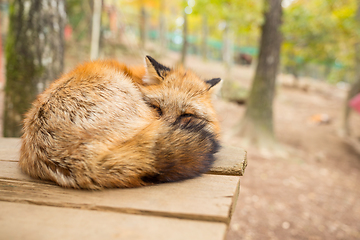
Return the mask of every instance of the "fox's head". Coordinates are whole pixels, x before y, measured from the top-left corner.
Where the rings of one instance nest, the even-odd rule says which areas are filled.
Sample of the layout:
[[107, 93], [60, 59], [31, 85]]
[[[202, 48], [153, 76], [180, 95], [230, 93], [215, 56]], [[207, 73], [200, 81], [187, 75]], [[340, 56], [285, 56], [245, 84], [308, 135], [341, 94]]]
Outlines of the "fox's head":
[[145, 66], [146, 72], [143, 78], [143, 85], [141, 88], [145, 102], [154, 109], [159, 118], [161, 118], [171, 123], [175, 123], [177, 121], [182, 121], [186, 122], [197, 119], [205, 122], [209, 124], [208, 129], [217, 134], [219, 133], [219, 124], [214, 110], [212, 104], [213, 87], [218, 84], [221, 80], [220, 78], [215, 78], [208, 80], [204, 80], [200, 78], [194, 73], [192, 71], [181, 68], [176, 68], [172, 69], [159, 63], [150, 56], [146, 56], [145, 61], [146, 61]]

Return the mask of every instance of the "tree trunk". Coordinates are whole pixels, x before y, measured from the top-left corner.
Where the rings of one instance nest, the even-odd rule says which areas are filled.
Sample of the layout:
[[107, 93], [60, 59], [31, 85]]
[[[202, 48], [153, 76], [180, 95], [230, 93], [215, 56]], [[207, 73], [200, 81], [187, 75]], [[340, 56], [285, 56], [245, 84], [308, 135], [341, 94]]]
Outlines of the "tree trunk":
[[99, 56], [100, 37], [101, 17], [102, 0], [94, 0], [94, 6], [92, 22], [92, 28], [91, 47], [91, 54], [90, 59], [93, 60], [97, 59]]
[[[351, 85], [346, 98], [345, 101], [343, 109], [341, 124], [339, 131], [340, 136], [344, 137], [349, 136], [350, 131], [349, 122], [350, 112], [349, 102], [353, 97], [359, 93], [360, 93], [360, 41], [358, 38], [358, 40], [354, 47], [355, 57], [355, 82]], [[360, 0], [358, 0], [357, 3], [357, 8], [356, 17], [357, 25], [360, 26]], [[360, 38], [360, 36], [357, 37]]]
[[356, 74], [355, 72], [356, 81], [352, 84], [351, 85], [346, 98], [344, 104], [342, 115], [341, 124], [339, 131], [339, 135], [342, 137], [345, 137], [350, 135], [350, 130], [349, 121], [351, 110], [349, 106], [349, 101], [359, 93], [360, 93], [360, 53], [359, 55], [360, 47], [360, 43], [355, 44], [355, 52], [356, 54], [355, 59], [356, 63], [355, 68]]
[[223, 52], [223, 60], [226, 70], [227, 74], [227, 78], [228, 80], [231, 74], [231, 70], [233, 63], [233, 46], [232, 35], [230, 25], [230, 21], [226, 21], [226, 25], [224, 31], [224, 36], [223, 43], [224, 47]]
[[159, 53], [161, 56], [165, 54], [166, 54], [167, 47], [166, 38], [166, 21], [164, 13], [165, 11], [165, 0], [160, 0], [159, 17]]
[[[4, 82], [4, 78], [3, 63], [3, 57], [2, 40], [2, 32], [1, 28], [2, 22], [1, 15], [0, 17], [0, 85], [1, 87]], [[0, 2], [1, 4], [1, 0]]]
[[187, 52], [188, 46], [188, 39], [187, 41], [188, 33], [188, 21], [187, 19], [188, 17], [184, 10], [184, 15], [183, 32], [183, 43], [181, 55], [181, 59], [180, 61], [181, 65], [185, 66]]
[[3, 132], [5, 137], [18, 137], [21, 133], [21, 124], [23, 116], [34, 100], [37, 94], [41, 92], [49, 85], [51, 81], [59, 77], [63, 69], [64, 45], [64, 37], [63, 35], [66, 16], [64, 5], [64, 1], [60, 0], [47, 1], [27, 0], [13, 0], [10, 6], [10, 20], [6, 48], [6, 75], [4, 117]]
[[144, 50], [146, 49], [147, 31], [147, 15], [145, 7], [143, 2], [142, 6], [141, 4], [140, 13], [140, 46], [142, 50]]
[[[0, 16], [0, 136], [3, 136], [3, 116], [2, 118], [3, 112], [3, 103], [4, 101], [2, 88], [5, 80], [4, 75], [3, 55], [2, 40], [2, 27], [1, 29], [2, 23], [2, 16]], [[2, 4], [2, 1], [0, 1], [0, 4]]]
[[202, 27], [202, 34], [201, 51], [203, 61], [207, 61], [207, 51], [208, 51], [207, 47], [208, 33], [209, 31], [208, 26], [208, 22], [207, 15], [205, 14], [203, 14], [202, 19], [203, 20]]
[[259, 58], [251, 90], [247, 102], [247, 108], [239, 128], [239, 134], [251, 143], [259, 147], [270, 148], [274, 146], [275, 140], [273, 126], [273, 101], [275, 89], [275, 83], [278, 70], [280, 54], [280, 49], [282, 38], [280, 30], [282, 13], [281, 0], [270, 0], [265, 2], [265, 21], [262, 27], [262, 33], [261, 37]]

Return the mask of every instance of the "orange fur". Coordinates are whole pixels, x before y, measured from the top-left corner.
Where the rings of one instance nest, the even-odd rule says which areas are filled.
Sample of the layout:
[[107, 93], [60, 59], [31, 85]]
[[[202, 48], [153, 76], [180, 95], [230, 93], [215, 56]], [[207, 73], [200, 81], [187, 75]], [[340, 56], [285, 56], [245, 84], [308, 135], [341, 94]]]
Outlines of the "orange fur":
[[[51, 84], [49, 88], [40, 94], [25, 117], [20, 160], [20, 166], [23, 171], [33, 177], [53, 181], [64, 187], [95, 189], [107, 187], [136, 187], [160, 182], [175, 181], [193, 177], [208, 170], [213, 160], [213, 155], [217, 150], [217, 141], [219, 133], [219, 126], [211, 102], [211, 86], [191, 72], [182, 69], [170, 70], [148, 57], [147, 67], [129, 67], [114, 60], [106, 60], [90, 62], [79, 66]], [[158, 79], [156, 84], [144, 83], [144, 79]]]

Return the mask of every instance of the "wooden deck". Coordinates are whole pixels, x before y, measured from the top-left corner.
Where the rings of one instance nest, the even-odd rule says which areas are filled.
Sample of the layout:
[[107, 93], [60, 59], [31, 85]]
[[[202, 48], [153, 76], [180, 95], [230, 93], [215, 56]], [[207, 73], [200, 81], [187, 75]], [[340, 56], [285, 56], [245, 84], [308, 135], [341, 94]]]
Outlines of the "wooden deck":
[[18, 166], [20, 140], [12, 138], [0, 138], [0, 239], [62, 239], [152, 239], [156, 240], [167, 239], [198, 239], [217, 240], [224, 239], [239, 192], [240, 177], [246, 166], [246, 153], [242, 150], [237, 148], [225, 147], [217, 154], [217, 160], [210, 172], [197, 178], [175, 183], [160, 184], [154, 186], [130, 189], [108, 189], [100, 191], [93, 191], [65, 189], [46, 181], [35, 180], [22, 173]]

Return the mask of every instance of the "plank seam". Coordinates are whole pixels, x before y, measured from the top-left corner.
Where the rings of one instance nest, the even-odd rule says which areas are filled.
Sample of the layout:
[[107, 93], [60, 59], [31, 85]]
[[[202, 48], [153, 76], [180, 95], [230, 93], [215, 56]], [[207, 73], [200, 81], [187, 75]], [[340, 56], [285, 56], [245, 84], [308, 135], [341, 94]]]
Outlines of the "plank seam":
[[0, 159], [0, 161], [5, 162], [19, 162], [19, 160], [11, 160], [7, 159], [9, 160]]
[[188, 214], [184, 213], [170, 213], [158, 211], [142, 210], [138, 209], [126, 208], [120, 208], [105, 206], [95, 206], [87, 204], [64, 203], [60, 203], [40, 201], [36, 201], [24, 199], [9, 199], [0, 197], [0, 201], [35, 205], [42, 206], [46, 206], [64, 208], [78, 209], [85, 210], [97, 211], [108, 212], [114, 212], [133, 215], [152, 216], [159, 217], [174, 218], [178, 219], [198, 221], [211, 222], [225, 223], [227, 225], [230, 223], [228, 218], [208, 215], [210, 216]]
[[[79, 204], [75, 203], [61, 203], [41, 201], [37, 200], [21, 199], [10, 199], [0, 196], [0, 201], [11, 202], [26, 203], [36, 205], [41, 205], [48, 206], [69, 208], [80, 209], [93, 210], [124, 213], [138, 215], [153, 216], [173, 218], [190, 220], [194, 220], [212, 222], [217, 222], [224, 223], [228, 225], [231, 217], [230, 213], [229, 211], [226, 217], [210, 215], [203, 215], [184, 213], [174, 212], [176, 213], [170, 213], [161, 211], [147, 210], [128, 208], [115, 207], [103, 206], [100, 205], [96, 206], [84, 203]], [[0, 178], [0, 180], [11, 181], [21, 183], [30, 183], [41, 184], [51, 186], [57, 186], [54, 182], [38, 180], [31, 181], [27, 181], [15, 179], [7, 178]], [[232, 207], [230, 205], [230, 210]]]
[[55, 182], [43, 180], [29, 177], [29, 178], [31, 178], [26, 180], [22, 179], [7, 177], [0, 177], [0, 181], [2, 180], [13, 181], [29, 183], [35, 183], [54, 186], [60, 186], [55, 183]]
[[211, 175], [215, 175], [228, 176], [239, 176], [237, 177], [244, 176], [240, 173], [230, 173], [222, 172], [214, 171], [210, 171], [203, 174]]

